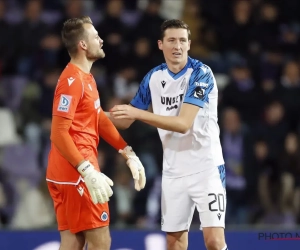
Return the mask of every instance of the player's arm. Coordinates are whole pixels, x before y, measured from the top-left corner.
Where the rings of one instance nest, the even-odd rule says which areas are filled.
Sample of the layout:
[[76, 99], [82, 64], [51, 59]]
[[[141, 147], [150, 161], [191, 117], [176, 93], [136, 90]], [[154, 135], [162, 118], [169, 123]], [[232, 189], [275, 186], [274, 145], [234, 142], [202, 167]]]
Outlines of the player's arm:
[[205, 102], [209, 103], [208, 95], [214, 87], [215, 80], [211, 71], [209, 67], [203, 65], [202, 67], [194, 71], [190, 77], [189, 86], [183, 103], [180, 112], [178, 116], [163, 116], [154, 114], [140, 110], [134, 108], [127, 105], [121, 105], [115, 106], [112, 110], [111, 115], [116, 119], [126, 119], [130, 118], [139, 120], [156, 127], [166, 130], [182, 133], [186, 133], [190, 129], [194, 122], [194, 120], [200, 108], [204, 106]]
[[133, 119], [121, 119], [123, 120], [117, 119], [113, 119], [115, 118], [111, 116], [109, 112], [104, 112], [105, 114], [110, 120], [114, 125], [116, 127], [119, 129], [123, 130], [128, 129], [135, 120]]
[[145, 171], [143, 166], [139, 159], [134, 152], [130, 146], [128, 146], [112, 122], [101, 109], [99, 116], [99, 127], [98, 129], [100, 137], [104, 139], [108, 143], [112, 146], [127, 160], [126, 162], [131, 171], [135, 184], [135, 188], [138, 192], [145, 187], [146, 181]]
[[[148, 109], [151, 102], [151, 95], [149, 85], [150, 79], [153, 72], [153, 70], [150, 70], [143, 79], [135, 96], [131, 101], [129, 105], [137, 108], [142, 110], [146, 110]], [[136, 120], [134, 119], [114, 119], [116, 118], [109, 113], [111, 112], [104, 112], [107, 116], [113, 123], [117, 128], [121, 129], [125, 129], [129, 128], [131, 124]]]
[[79, 151], [76, 146], [69, 133], [69, 130], [71, 126], [72, 122], [72, 120], [64, 117], [56, 116], [55, 115], [52, 117], [51, 134], [50, 138], [52, 142], [61, 154], [72, 166], [77, 167], [84, 161], [84, 158]]
[[81, 80], [75, 75], [59, 80], [55, 91], [53, 107], [52, 116], [51, 134], [50, 138], [52, 142], [64, 158], [74, 167], [78, 167], [84, 160], [84, 158], [79, 151], [76, 146], [69, 133], [69, 130], [72, 124], [75, 114], [78, 105], [83, 95], [83, 86]]
[[126, 105], [119, 105], [113, 108], [111, 114], [117, 119], [127, 119], [128, 115], [136, 118], [134, 119], [139, 120], [155, 127], [163, 129], [180, 133], [186, 133], [190, 129], [199, 110], [200, 107], [189, 104], [183, 103], [179, 116], [166, 116], [158, 115]]

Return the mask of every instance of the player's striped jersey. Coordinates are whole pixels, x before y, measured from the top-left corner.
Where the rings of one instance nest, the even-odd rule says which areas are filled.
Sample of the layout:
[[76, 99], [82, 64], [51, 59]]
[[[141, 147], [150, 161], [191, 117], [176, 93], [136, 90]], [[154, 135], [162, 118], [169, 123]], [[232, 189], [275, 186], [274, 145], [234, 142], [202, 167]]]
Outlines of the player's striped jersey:
[[163, 176], [170, 178], [176, 178], [193, 174], [203, 171], [209, 168], [218, 166], [224, 164], [221, 146], [219, 136], [218, 116], [217, 112], [218, 96], [218, 91], [216, 82], [212, 72], [208, 66], [197, 60], [189, 58], [186, 66], [179, 73], [175, 74], [170, 71], [165, 63], [153, 68], [144, 78], [140, 85], [138, 92], [131, 102], [131, 105], [140, 109], [147, 110], [151, 102], [152, 104], [154, 113], [159, 115], [168, 116], [178, 116], [182, 103], [187, 103], [201, 107], [197, 115], [191, 128], [188, 132], [184, 134], [158, 129], [159, 134], [162, 142], [164, 154], [163, 161]]

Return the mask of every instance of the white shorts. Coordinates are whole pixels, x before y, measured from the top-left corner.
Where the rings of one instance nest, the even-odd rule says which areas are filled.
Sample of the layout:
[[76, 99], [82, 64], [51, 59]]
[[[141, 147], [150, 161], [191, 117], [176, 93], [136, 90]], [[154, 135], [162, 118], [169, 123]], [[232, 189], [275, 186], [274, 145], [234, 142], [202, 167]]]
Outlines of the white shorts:
[[200, 229], [204, 227], [221, 227], [225, 228], [226, 195], [225, 186], [225, 165], [220, 166], [192, 175], [173, 179], [162, 177], [162, 195], [161, 199], [162, 219], [161, 223], [162, 231], [169, 232], [176, 232], [185, 230], [189, 230], [196, 206], [199, 213], [200, 222], [201, 224]]

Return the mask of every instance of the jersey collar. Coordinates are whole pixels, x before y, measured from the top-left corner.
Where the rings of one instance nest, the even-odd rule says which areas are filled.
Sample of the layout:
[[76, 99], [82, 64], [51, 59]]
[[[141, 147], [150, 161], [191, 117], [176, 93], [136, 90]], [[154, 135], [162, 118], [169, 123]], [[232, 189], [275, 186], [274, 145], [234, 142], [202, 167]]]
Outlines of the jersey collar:
[[191, 58], [189, 56], [188, 59], [187, 63], [183, 69], [177, 73], [174, 73], [167, 68], [168, 74], [175, 80], [176, 80], [186, 73], [186, 72], [189, 67], [191, 62]]

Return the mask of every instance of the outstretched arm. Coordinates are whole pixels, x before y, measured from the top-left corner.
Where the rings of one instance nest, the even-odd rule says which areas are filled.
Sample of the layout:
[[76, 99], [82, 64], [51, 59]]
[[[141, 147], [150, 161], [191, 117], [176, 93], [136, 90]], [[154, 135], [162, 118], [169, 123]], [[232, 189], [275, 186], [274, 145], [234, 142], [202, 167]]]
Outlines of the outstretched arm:
[[142, 121], [150, 125], [166, 130], [182, 133], [186, 133], [190, 129], [199, 110], [199, 107], [188, 103], [184, 103], [181, 108], [181, 110], [178, 116], [166, 116], [158, 115], [142, 110], [140, 110], [128, 105], [120, 105], [116, 106], [111, 110], [111, 114], [116, 120], [125, 119], [134, 119]]
[[104, 112], [105, 114], [113, 124], [116, 128], [123, 130], [128, 129], [135, 120], [133, 119], [125, 119], [119, 120], [121, 119], [116, 119], [110, 115], [110, 112]]
[[[111, 115], [116, 119], [134, 119], [139, 120], [151, 125], [162, 129], [181, 133], [185, 133], [192, 127], [195, 118], [200, 108], [204, 107], [205, 103], [209, 104], [209, 95], [215, 86], [216, 86], [215, 81], [213, 74], [211, 70], [208, 66], [199, 63], [199, 66], [195, 68], [191, 76], [189, 81], [189, 85], [186, 93], [178, 116], [163, 116], [154, 114], [125, 105], [116, 105], [111, 111]], [[215, 98], [217, 98], [215, 93]]]

